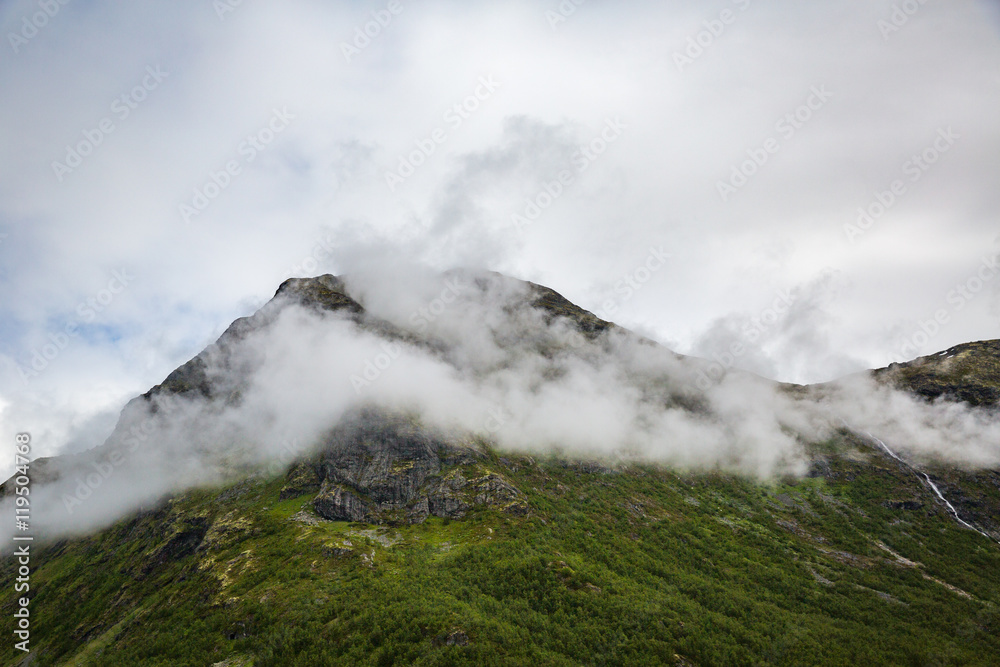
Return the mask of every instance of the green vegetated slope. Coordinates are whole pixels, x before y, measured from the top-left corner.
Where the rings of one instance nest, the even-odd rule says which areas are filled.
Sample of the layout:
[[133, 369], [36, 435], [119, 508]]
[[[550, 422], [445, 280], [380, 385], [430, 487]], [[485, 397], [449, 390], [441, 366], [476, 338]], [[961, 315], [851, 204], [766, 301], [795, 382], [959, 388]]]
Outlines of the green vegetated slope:
[[[847, 432], [810, 447], [811, 476], [769, 483], [718, 474], [685, 473], [649, 466], [610, 467], [496, 452], [480, 440], [447, 447], [405, 420], [388, 419], [340, 435], [313, 461], [299, 462], [276, 476], [254, 476], [223, 487], [181, 493], [93, 535], [34, 546], [32, 560], [32, 652], [28, 658], [4, 642], [0, 665], [200, 666], [441, 665], [857, 665], [880, 664], [927, 665], [997, 664], [1000, 650], [1000, 544], [960, 525], [913, 470]], [[269, 325], [288, 297], [319, 311], [343, 311], [361, 327], [395, 341], [412, 335], [368, 316], [335, 276], [284, 282], [276, 300], [251, 317], [237, 320], [218, 341], [128, 407], [127, 413], [162, 393], [238, 402], [240, 379], [207, 372], [209, 365], [228, 370], [230, 355], [252, 331]], [[995, 340], [876, 372], [876, 376], [931, 399], [963, 400], [988, 411], [993, 388], [1000, 387], [1000, 347]], [[934, 465], [926, 469], [967, 521], [1000, 539], [1000, 473]], [[572, 323], [586, 338], [595, 339], [613, 327], [546, 288], [531, 285], [530, 306]], [[12, 620], [17, 595], [9, 587], [0, 597], [0, 613]], [[11, 557], [0, 558], [3, 580], [12, 582], [17, 564]]]
[[[814, 477], [766, 485], [724, 475], [683, 475], [653, 467], [610, 468], [489, 452], [478, 467], [496, 471], [525, 494], [530, 510], [525, 516], [478, 508], [459, 521], [432, 517], [417, 525], [382, 526], [322, 520], [312, 510], [312, 492], [280, 501], [285, 477], [249, 479], [228, 487], [187, 493], [90, 537], [60, 542], [34, 554], [33, 665], [284, 665], [641, 665], [656, 664], [921, 665], [996, 664], [1000, 646], [1000, 546], [954, 521], [912, 472], [845, 433], [815, 449]], [[970, 494], [1000, 495], [1000, 474], [981, 473]], [[5, 642], [3, 665], [22, 660]], [[10, 619], [14, 597], [6, 594], [1, 612]], [[10, 582], [15, 565], [4, 558], [2, 575]]]

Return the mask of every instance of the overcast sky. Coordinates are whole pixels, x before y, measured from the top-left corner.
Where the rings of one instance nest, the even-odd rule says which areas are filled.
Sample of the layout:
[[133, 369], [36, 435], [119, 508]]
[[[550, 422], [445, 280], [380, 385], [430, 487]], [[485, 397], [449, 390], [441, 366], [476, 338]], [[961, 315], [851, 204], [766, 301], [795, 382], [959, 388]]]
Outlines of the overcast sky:
[[[222, 0], [171, 2], [0, 2], [0, 421], [0, 438], [30, 430], [41, 454], [99, 444], [127, 399], [146, 390], [217, 337], [232, 320], [261, 306], [284, 278], [414, 261], [445, 269], [456, 266], [488, 268], [550, 286], [582, 306], [683, 352], [713, 357], [782, 381], [814, 382], [996, 336], [1000, 317], [1000, 183], [1000, 10], [995, 2], [966, 0], [801, 2], [746, 0], [699, 2], [281, 2]], [[746, 351], [727, 358], [733, 342]]]

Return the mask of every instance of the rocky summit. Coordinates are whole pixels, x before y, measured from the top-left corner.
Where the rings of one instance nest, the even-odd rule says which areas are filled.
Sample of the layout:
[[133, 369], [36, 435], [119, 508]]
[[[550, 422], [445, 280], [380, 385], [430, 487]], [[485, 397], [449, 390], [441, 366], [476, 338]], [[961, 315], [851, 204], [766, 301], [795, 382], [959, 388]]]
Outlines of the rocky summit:
[[[7, 618], [30, 595], [33, 651], [27, 659], [7, 641], [1, 657], [5, 665], [211, 665], [215, 667], [351, 665], [630, 665], [831, 664], [991, 665], [1000, 651], [1000, 471], [958, 455], [990, 448], [974, 435], [995, 422], [1000, 405], [1000, 340], [972, 343], [869, 373], [871, 401], [884, 395], [914, 415], [942, 415], [972, 434], [943, 453], [843, 423], [788, 438], [798, 458], [769, 476], [742, 471], [739, 449], [687, 465], [619, 453], [568, 451], [551, 434], [513, 448], [494, 436], [501, 421], [450, 424], [389, 400], [397, 388], [424, 381], [422, 362], [402, 362], [369, 401], [361, 389], [317, 389], [303, 379], [312, 365], [325, 372], [324, 349], [351, 350], [351, 369], [364, 365], [368, 338], [417, 351], [472, 389], [510, 380], [520, 358], [496, 352], [531, 350], [532, 381], [524, 395], [547, 406], [530, 414], [541, 435], [549, 418], [569, 425], [588, 416], [547, 396], [547, 387], [568, 385], [578, 364], [599, 371], [594, 377], [633, 396], [642, 422], [665, 412], [681, 430], [712, 422], [720, 404], [687, 389], [711, 364], [681, 357], [584, 310], [550, 289], [492, 274], [460, 275], [464, 295], [506, 295], [461, 320], [463, 337], [490, 343], [461, 349], [426, 316], [378, 317], [346, 276], [291, 279], [256, 313], [233, 323], [217, 341], [126, 406], [108, 442], [86, 453], [32, 462], [32, 498], [49, 512], [51, 530], [31, 545], [31, 589], [0, 597]], [[847, 401], [829, 386], [799, 387], [750, 378], [725, 387], [725, 407], [767, 392], [773, 401]], [[261, 393], [260, 377], [281, 377], [281, 361], [301, 353], [308, 362], [276, 394]], [[626, 366], [629, 385], [614, 385], [603, 354], [629, 358], [648, 348], [662, 355]], [[308, 442], [270, 437], [316, 417]], [[736, 439], [757, 427], [751, 413], [723, 423]], [[694, 369], [682, 384], [658, 381], [675, 364]], [[8, 582], [17, 578], [18, 558], [7, 551], [1, 563]], [[14, 499], [10, 481], [0, 489], [3, 503]], [[581, 398], [593, 385], [577, 383]]]

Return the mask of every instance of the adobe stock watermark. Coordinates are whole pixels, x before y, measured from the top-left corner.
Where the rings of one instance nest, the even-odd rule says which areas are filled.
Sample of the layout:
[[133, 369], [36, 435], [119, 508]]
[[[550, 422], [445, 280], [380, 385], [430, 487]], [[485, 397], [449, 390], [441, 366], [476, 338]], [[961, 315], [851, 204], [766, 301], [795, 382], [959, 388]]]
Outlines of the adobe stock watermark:
[[[415, 310], [407, 319], [417, 332], [424, 333], [458, 298], [470, 286], [457, 276], [452, 276], [444, 281], [444, 287], [439, 294], [426, 305]], [[397, 342], [384, 341], [379, 344], [382, 351], [367, 359], [360, 374], [351, 374], [350, 380], [356, 394], [360, 395], [363, 390], [379, 379], [382, 375], [401, 354], [403, 350]]]
[[[11, 537], [14, 542], [33, 542], [34, 536], [30, 534], [31, 528], [30, 493], [31, 489], [30, 466], [31, 437], [29, 433], [16, 433], [15, 438], [15, 473], [11, 479], [15, 510], [15, 528], [22, 533]], [[15, 550], [12, 556], [17, 558], [17, 576], [14, 581], [14, 591], [26, 595], [16, 600], [16, 609], [13, 614], [17, 628], [12, 632], [22, 641], [14, 643], [14, 648], [30, 654], [31, 626], [30, 597], [27, 597], [31, 588], [31, 563], [30, 544], [21, 544]]]
[[695, 387], [703, 392], [708, 390], [724, 378], [726, 374], [748, 350], [747, 342], [752, 344], [773, 328], [789, 310], [796, 298], [790, 291], [786, 290], [776, 293], [776, 297], [769, 308], [764, 309], [757, 317], [752, 318], [743, 328], [739, 339], [730, 344], [727, 350], [721, 353], [713, 353], [711, 362], [706, 370], [699, 370], [695, 383]]
[[671, 255], [665, 252], [662, 246], [656, 247], [650, 246], [646, 259], [615, 283], [612, 289], [617, 296], [603, 301], [597, 314], [601, 319], [610, 321], [616, 313], [621, 305], [627, 302], [651, 280], [654, 274], [664, 267]]
[[558, 26], [566, 21], [576, 13], [578, 7], [582, 5], [587, 0], [561, 0], [555, 11], [549, 10], [545, 10], [545, 17], [552, 31], [556, 31]]
[[353, 39], [349, 42], [340, 42], [340, 49], [347, 63], [350, 64], [352, 59], [369, 46], [393, 21], [395, 17], [401, 14], [404, 8], [399, 0], [389, 0], [384, 9], [376, 10], [371, 12], [372, 20], [355, 27]]
[[294, 277], [304, 277], [313, 275], [318, 271], [321, 261], [329, 257], [333, 257], [334, 247], [334, 240], [331, 234], [327, 234], [315, 240], [309, 255], [291, 266], [289, 270], [284, 274], [283, 280]]
[[903, 0], [903, 2], [893, 5], [892, 10], [887, 20], [881, 19], [877, 21], [876, 26], [886, 42], [891, 35], [901, 30], [922, 7], [929, 0]]
[[457, 276], [452, 276], [444, 281], [444, 287], [439, 294], [424, 307], [419, 308], [411, 314], [408, 321], [418, 333], [425, 333], [431, 324], [445, 312], [458, 298], [470, 286]]
[[102, 454], [98, 460], [89, 462], [93, 471], [75, 477], [76, 486], [72, 494], [64, 492], [62, 500], [66, 513], [71, 514], [97, 491], [128, 459], [127, 455], [136, 452], [142, 443], [146, 442], [158, 429], [155, 417], [162, 419], [179, 410], [182, 400], [173, 394], [160, 394], [157, 399], [158, 412], [149, 414], [140, 424], [133, 424], [127, 433], [127, 437], [123, 441], [124, 449], [116, 448]]
[[[437, 127], [424, 137], [414, 140], [416, 148], [405, 155], [398, 155], [398, 165], [395, 171], [385, 171], [384, 176], [388, 189], [392, 192], [407, 179], [436, 152], [438, 146], [442, 144], [448, 139], [449, 129]], [[458, 129], [479, 108], [482, 103], [489, 99], [502, 84], [494, 79], [493, 75], [479, 77], [478, 84], [472, 93], [450, 107], [444, 112], [442, 119], [452, 131]]]
[[549, 327], [548, 332], [552, 337], [558, 348], [563, 349], [567, 348], [575, 350], [579, 350], [585, 347], [589, 341], [582, 331], [575, 326], [568, 326], [566, 327]]
[[[844, 231], [850, 243], [855, 243], [858, 237], [870, 230], [876, 222], [908, 192], [907, 183], [901, 179], [891, 181], [887, 189], [874, 193], [874, 199], [864, 206], [858, 208], [856, 222], [852, 224], [848, 223], [844, 225]], [[950, 150], [960, 136], [949, 127], [937, 129], [937, 135], [931, 145], [920, 152], [911, 156], [901, 167], [902, 174], [908, 177], [910, 183], [917, 183], [931, 167], [939, 160], [942, 155]]]
[[544, 182], [541, 191], [527, 200], [521, 213], [512, 213], [511, 218], [512, 224], [519, 233], [539, 218], [542, 212], [550, 207], [575, 181], [574, 171], [579, 174], [585, 172], [593, 162], [606, 152], [609, 146], [617, 140], [628, 126], [618, 118], [605, 120], [605, 125], [601, 132], [587, 143], [578, 147], [576, 151], [571, 155], [569, 167], [560, 171], [553, 180]]
[[[83, 139], [72, 145], [67, 145], [64, 162], [53, 161], [51, 166], [58, 182], [62, 182], [65, 177], [83, 164], [85, 158], [91, 155], [117, 127], [112, 116], [106, 116], [97, 123], [95, 127], [82, 130]], [[120, 95], [110, 105], [111, 114], [120, 122], [124, 122], [131, 114], [162, 82], [170, 74], [161, 70], [159, 65], [146, 67], [146, 74], [137, 85], [127, 92]]]
[[294, 437], [290, 439], [286, 437], [279, 443], [280, 447], [276, 458], [272, 457], [272, 465], [279, 469], [284, 469], [291, 463], [301, 457], [305, 451], [305, 444], [298, 439]]
[[243, 5], [243, 0], [213, 0], [212, 6], [215, 11], [220, 22], [225, 20], [227, 15], [236, 11], [236, 9]]
[[401, 355], [402, 350], [399, 344], [391, 341], [384, 341], [379, 344], [382, 351], [365, 361], [361, 374], [351, 374], [350, 380], [356, 394], [360, 395], [364, 389], [379, 379], [384, 371], [390, 367], [393, 361]]
[[[683, 72], [684, 68], [691, 65], [705, 53], [724, 33], [728, 27], [736, 22], [738, 14], [728, 8], [721, 11], [717, 19], [711, 19], [703, 21], [703, 29], [688, 38], [686, 46], [682, 51], [674, 51], [673, 60], [679, 71]], [[752, 0], [731, 0], [741, 12], [745, 11], [750, 7]]]
[[8, 33], [8, 39], [15, 55], [19, 53], [21, 48], [40, 33], [70, 0], [38, 0], [38, 6], [42, 10], [22, 18], [20, 30], [16, 33], [12, 31]]
[[1000, 273], [1000, 252], [982, 257], [980, 263], [967, 279], [955, 285], [946, 295], [944, 305], [936, 310], [930, 318], [919, 322], [919, 327], [911, 334], [905, 337], [897, 349], [894, 361], [901, 362], [909, 361], [918, 356], [930, 342], [934, 338], [949, 324], [953, 315], [963, 309], [979, 295]]
[[487, 416], [484, 422], [484, 427], [487, 433], [494, 436], [500, 432], [511, 420], [515, 419], [516, 415], [506, 407], [500, 404], [493, 404], [487, 411]]
[[106, 310], [115, 299], [134, 279], [126, 269], [112, 271], [112, 276], [107, 285], [93, 296], [79, 303], [76, 309], [78, 318], [70, 320], [61, 331], [47, 334], [49, 341], [38, 348], [31, 348], [30, 362], [25, 366], [15, 362], [16, 368], [23, 382], [28, 383], [30, 379], [38, 377], [69, 345], [72, 340], [78, 337], [81, 324], [94, 322], [98, 314]]
[[200, 215], [217, 197], [231, 185], [236, 176], [241, 174], [244, 167], [252, 163], [288, 126], [295, 116], [284, 107], [280, 110], [275, 109], [266, 125], [242, 141], [237, 148], [237, 153], [242, 159], [229, 159], [219, 171], [211, 170], [205, 183], [194, 188], [192, 200], [179, 204], [179, 212], [182, 219], [186, 224], [190, 223], [193, 217]]
[[[718, 180], [716, 186], [722, 201], [727, 202], [730, 196], [746, 185], [753, 176], [767, 163], [771, 156], [779, 152], [782, 146], [781, 140], [775, 137], [768, 137], [760, 148], [747, 149], [748, 159], [732, 167], [730, 176], [726, 181]], [[783, 141], [789, 140], [833, 97], [833, 93], [827, 90], [825, 84], [810, 87], [810, 93], [802, 104], [791, 112], [785, 114], [777, 120], [774, 126], [776, 131]]]

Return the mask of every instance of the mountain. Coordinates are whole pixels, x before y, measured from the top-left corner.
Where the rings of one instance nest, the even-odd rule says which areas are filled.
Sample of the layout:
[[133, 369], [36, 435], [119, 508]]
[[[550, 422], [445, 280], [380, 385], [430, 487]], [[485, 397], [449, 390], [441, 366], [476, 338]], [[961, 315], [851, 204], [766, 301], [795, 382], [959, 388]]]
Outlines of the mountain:
[[[34, 521], [50, 531], [31, 546], [31, 654], [4, 646], [4, 665], [119, 665], [608, 664], [995, 664], [1000, 647], [1000, 473], [972, 452], [989, 449], [1000, 384], [1000, 341], [974, 343], [870, 373], [870, 385], [796, 387], [714, 367], [713, 362], [683, 357], [585, 311], [550, 289], [493, 274], [452, 273], [400, 308], [347, 277], [291, 278], [257, 314], [235, 321], [219, 340], [127, 406], [107, 443], [87, 453], [31, 462]], [[8, 590], [1, 607], [10, 619], [24, 594]], [[18, 559], [7, 554], [1, 564], [10, 582], [18, 576]], [[486, 412], [468, 419], [449, 419], [456, 405]], [[927, 423], [950, 425], [938, 443]], [[630, 446], [599, 448], [617, 434]], [[0, 497], [11, 502], [13, 482], [6, 482]], [[329, 419], [303, 424], [325, 410]]]
[[1000, 340], [991, 340], [958, 345], [933, 355], [919, 358], [907, 363], [896, 363], [873, 372], [879, 379], [932, 400], [943, 397], [981, 407], [994, 406], [1000, 403]]

